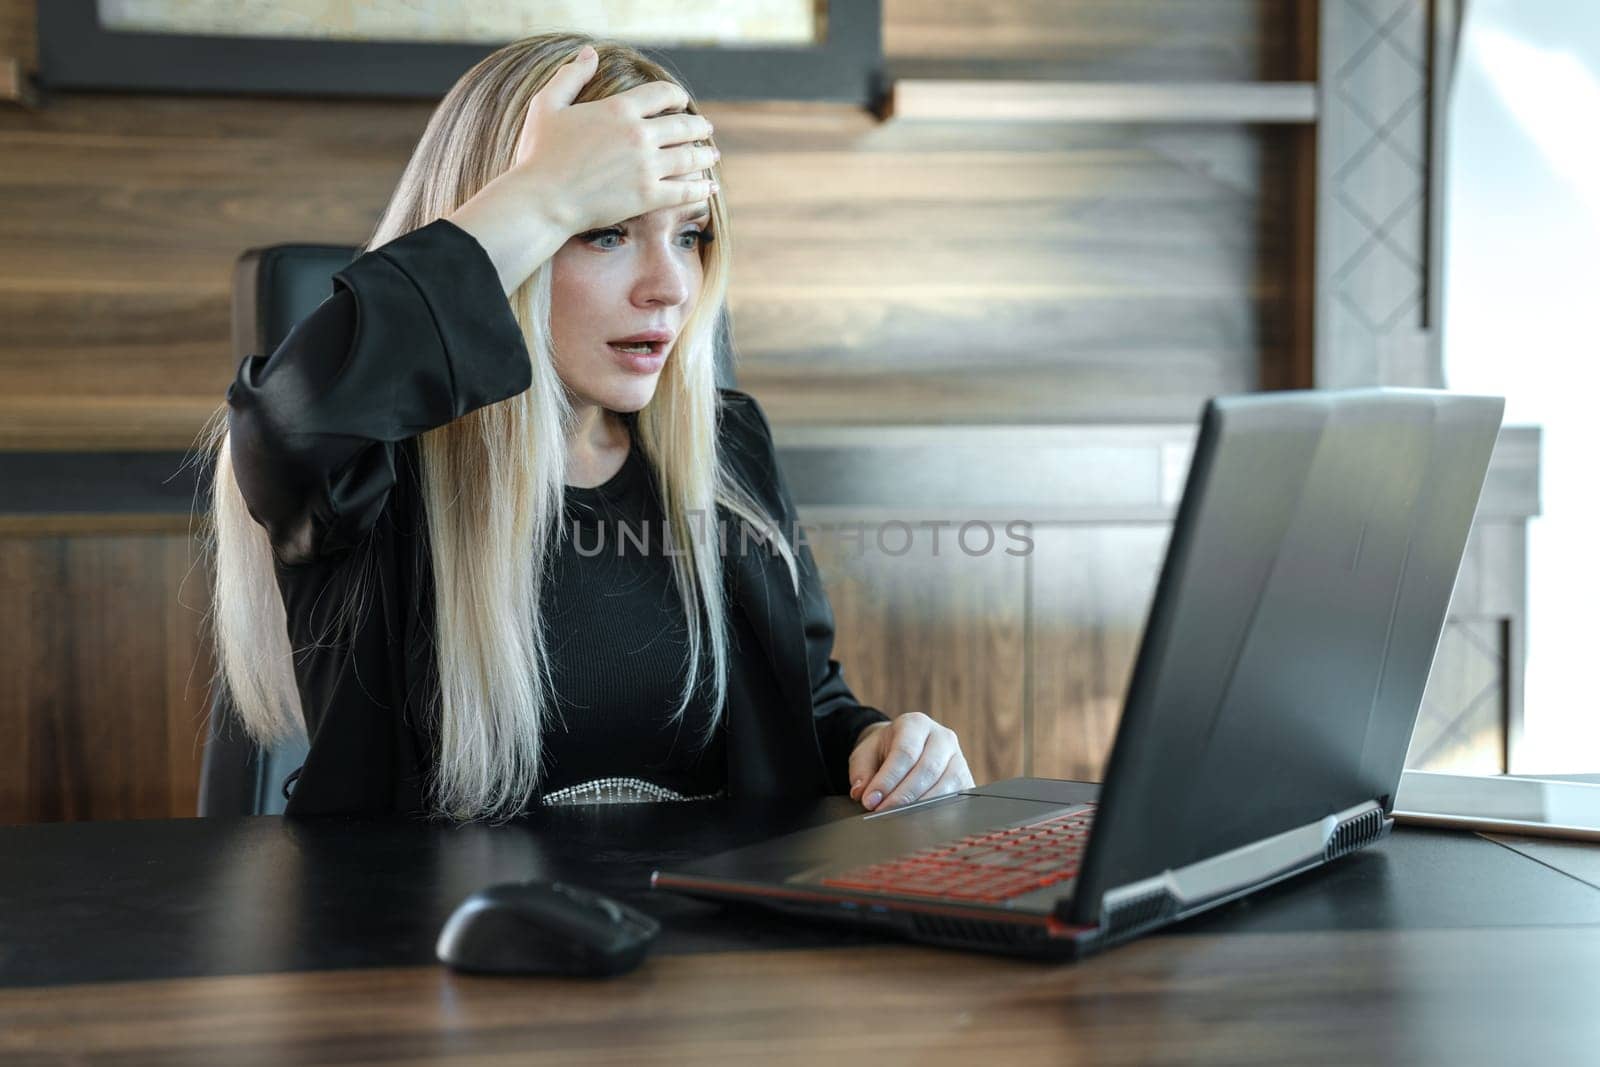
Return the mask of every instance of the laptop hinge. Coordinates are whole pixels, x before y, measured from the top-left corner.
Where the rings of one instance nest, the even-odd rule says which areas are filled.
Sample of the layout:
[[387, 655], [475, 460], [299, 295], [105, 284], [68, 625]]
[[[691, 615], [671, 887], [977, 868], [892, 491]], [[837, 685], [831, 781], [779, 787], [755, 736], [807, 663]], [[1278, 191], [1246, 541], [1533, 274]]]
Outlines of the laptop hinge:
[[[1382, 837], [1392, 824], [1377, 801], [1368, 801], [1305, 825], [1179, 868], [1105, 891], [1101, 899], [1099, 936], [1120, 939], [1141, 929], [1161, 925], [1175, 917], [1208, 907], [1360, 848]], [[1071, 898], [1057, 903], [1057, 918], [1068, 920]]]

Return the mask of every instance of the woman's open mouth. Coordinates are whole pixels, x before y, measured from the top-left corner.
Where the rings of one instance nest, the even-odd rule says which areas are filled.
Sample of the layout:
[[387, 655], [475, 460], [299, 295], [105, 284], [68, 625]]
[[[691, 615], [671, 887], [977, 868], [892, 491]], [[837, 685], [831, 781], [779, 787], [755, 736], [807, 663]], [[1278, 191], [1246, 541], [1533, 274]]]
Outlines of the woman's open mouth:
[[607, 342], [616, 351], [633, 354], [650, 355], [659, 354], [665, 347], [665, 342], [641, 342], [624, 344], [616, 342]]
[[621, 344], [616, 342], [607, 342], [608, 346], [616, 355], [619, 362], [625, 369], [640, 373], [654, 373], [663, 367], [666, 358], [667, 342], [660, 341]]

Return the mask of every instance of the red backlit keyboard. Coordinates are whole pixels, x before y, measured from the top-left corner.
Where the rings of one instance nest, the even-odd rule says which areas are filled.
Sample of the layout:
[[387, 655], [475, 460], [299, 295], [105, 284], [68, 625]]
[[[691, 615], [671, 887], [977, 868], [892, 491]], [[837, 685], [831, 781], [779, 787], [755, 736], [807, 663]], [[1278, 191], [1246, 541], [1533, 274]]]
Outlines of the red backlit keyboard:
[[992, 902], [1005, 900], [1076, 877], [1095, 811], [1092, 807], [1035, 823], [973, 835], [822, 879], [823, 886]]

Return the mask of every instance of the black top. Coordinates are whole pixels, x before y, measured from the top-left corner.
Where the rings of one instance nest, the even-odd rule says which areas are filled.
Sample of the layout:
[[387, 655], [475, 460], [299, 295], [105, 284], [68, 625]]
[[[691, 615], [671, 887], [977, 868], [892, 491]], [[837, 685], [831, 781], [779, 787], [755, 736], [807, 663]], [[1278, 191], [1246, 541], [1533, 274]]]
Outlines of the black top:
[[[441, 218], [358, 257], [333, 277], [334, 293], [293, 328], [270, 356], [246, 356], [228, 392], [231, 461], [245, 503], [271, 542], [310, 747], [285, 813], [427, 813], [427, 783], [438, 753], [434, 590], [417, 436], [528, 389], [533, 381], [530, 354], [492, 262], [475, 237]], [[798, 590], [778, 553], [758, 546], [723, 558], [731, 642], [724, 757], [727, 791], [733, 797], [791, 798], [848, 791], [847, 759], [861, 728], [889, 717], [857, 700], [832, 654], [834, 618], [809, 547], [803, 540], [795, 549], [800, 571]], [[574, 733], [547, 732], [566, 768], [547, 760], [545, 770], [568, 780], [597, 769], [667, 782], [675, 769], [685, 787], [717, 779], [712, 751], [691, 771], [688, 761], [702, 719], [690, 714], [679, 738], [658, 689], [675, 691], [682, 667], [680, 622], [662, 638], [656, 667], [634, 675], [636, 705], [627, 747], [608, 735], [605, 763], [571, 708], [562, 715]], [[795, 544], [796, 510], [777, 458], [770, 425], [754, 398], [736, 389], [717, 389], [716, 447], [722, 462]], [[563, 653], [564, 675], [578, 701], [620, 707], [620, 678]], [[615, 650], [645, 645], [638, 633], [624, 642], [604, 640], [618, 623], [609, 611], [570, 628]], [[358, 588], [369, 591], [352, 626], [339, 616]], [[718, 504], [717, 519], [736, 532], [740, 519]], [[660, 618], [676, 616], [671, 603], [660, 606]], [[554, 586], [558, 610], [568, 597]]]
[[[664, 515], [649, 466], [635, 440], [621, 469], [600, 487], [565, 487], [564, 528], [544, 602], [562, 724], [546, 733], [544, 793], [611, 775], [641, 778], [686, 796], [709, 795], [726, 786], [726, 720], [721, 722], [703, 751], [701, 739], [710, 718], [710, 655], [703, 648], [698, 693], [678, 723], [669, 719], [679, 700], [688, 647], [682, 603], [662, 541]], [[733, 619], [741, 645], [752, 647], [741, 614]]]

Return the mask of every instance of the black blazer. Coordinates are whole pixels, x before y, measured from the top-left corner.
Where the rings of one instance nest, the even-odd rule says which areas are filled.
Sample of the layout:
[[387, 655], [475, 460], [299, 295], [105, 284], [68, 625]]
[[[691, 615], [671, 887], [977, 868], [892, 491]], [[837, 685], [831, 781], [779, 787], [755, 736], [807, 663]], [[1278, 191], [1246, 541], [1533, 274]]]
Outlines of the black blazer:
[[[286, 813], [424, 813], [425, 773], [433, 766], [438, 734], [422, 710], [437, 691], [431, 566], [418, 472], [417, 435], [531, 386], [531, 358], [491, 260], [474, 237], [442, 218], [361, 256], [334, 276], [333, 294], [293, 328], [272, 355], [244, 358], [227, 393], [233, 470], [249, 510], [271, 537], [311, 746]], [[760, 546], [736, 550], [738, 519], [718, 505], [732, 535], [724, 566], [730, 604], [745, 612], [762, 647], [731, 657], [727, 714], [729, 795], [773, 798], [847, 793], [847, 758], [862, 727], [889, 717], [857, 701], [832, 654], [834, 619], [811, 552], [800, 544], [801, 590], [796, 596], [781, 556]], [[736, 389], [719, 389], [718, 441], [744, 482], [789, 535], [797, 514], [777, 460], [769, 423], [754, 398]], [[354, 629], [334, 629], [357, 575], [366, 575], [370, 591]]]

